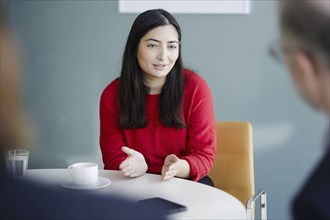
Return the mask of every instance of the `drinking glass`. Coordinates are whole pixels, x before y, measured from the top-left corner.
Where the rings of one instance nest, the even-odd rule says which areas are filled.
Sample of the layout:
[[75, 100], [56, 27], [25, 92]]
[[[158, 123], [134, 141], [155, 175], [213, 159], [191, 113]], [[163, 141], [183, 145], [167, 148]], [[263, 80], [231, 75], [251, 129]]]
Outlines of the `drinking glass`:
[[7, 171], [11, 174], [16, 177], [21, 177], [25, 176], [27, 172], [28, 164], [29, 151], [24, 149], [14, 149], [12, 150], [8, 150], [6, 153], [6, 165]]

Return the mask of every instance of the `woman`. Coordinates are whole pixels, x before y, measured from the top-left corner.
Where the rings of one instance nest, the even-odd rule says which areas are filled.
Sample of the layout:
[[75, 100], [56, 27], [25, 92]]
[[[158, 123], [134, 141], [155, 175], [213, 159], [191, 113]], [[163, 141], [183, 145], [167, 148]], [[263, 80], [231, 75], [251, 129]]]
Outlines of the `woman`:
[[109, 84], [102, 93], [100, 104], [100, 143], [105, 169], [121, 170], [125, 176], [135, 177], [140, 176], [147, 172], [163, 175], [163, 180], [167, 180], [175, 176], [197, 181], [206, 176], [213, 164], [215, 155], [215, 123], [211, 93], [206, 83], [201, 77], [189, 70], [183, 68], [181, 53], [181, 29], [173, 16], [161, 9], [147, 11], [139, 15], [134, 22], [129, 35], [124, 52], [121, 73], [120, 77]]

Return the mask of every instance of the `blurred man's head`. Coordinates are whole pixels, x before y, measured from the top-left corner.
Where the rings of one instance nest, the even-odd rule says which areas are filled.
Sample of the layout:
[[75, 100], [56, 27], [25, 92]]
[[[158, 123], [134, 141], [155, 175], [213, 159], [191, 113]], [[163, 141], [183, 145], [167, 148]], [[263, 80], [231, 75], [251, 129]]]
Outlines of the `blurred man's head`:
[[280, 29], [281, 33], [280, 42], [283, 51], [296, 88], [303, 99], [316, 108], [330, 114], [329, 98], [330, 88], [330, 40], [330, 1], [318, 0], [289, 0], [287, 1], [280, 1], [279, 5], [280, 19]]

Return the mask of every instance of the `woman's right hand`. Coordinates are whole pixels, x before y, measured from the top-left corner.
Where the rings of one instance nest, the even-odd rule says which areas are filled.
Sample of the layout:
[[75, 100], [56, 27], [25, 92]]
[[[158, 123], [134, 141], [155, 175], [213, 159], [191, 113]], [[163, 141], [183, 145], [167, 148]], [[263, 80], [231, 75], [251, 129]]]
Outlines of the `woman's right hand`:
[[141, 175], [145, 174], [148, 168], [147, 164], [144, 157], [141, 153], [130, 148], [124, 146], [123, 148], [122, 146], [122, 151], [127, 154], [127, 158], [119, 165], [119, 169], [123, 172], [124, 176], [135, 177], [141, 176]]

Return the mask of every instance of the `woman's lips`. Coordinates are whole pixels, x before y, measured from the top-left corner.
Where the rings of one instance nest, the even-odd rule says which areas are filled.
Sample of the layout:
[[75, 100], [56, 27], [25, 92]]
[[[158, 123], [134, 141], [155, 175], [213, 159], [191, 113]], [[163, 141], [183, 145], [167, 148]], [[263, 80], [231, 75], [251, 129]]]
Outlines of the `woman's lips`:
[[158, 70], [164, 70], [167, 66], [168, 65], [162, 64], [153, 64], [154, 67]]

